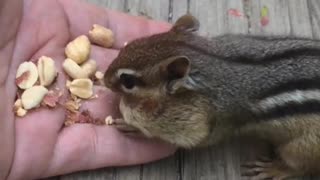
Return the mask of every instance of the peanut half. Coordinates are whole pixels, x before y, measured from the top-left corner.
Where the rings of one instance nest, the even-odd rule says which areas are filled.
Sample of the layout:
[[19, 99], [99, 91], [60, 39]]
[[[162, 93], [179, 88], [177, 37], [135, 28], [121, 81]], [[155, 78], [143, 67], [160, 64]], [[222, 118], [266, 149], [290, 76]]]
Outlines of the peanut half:
[[32, 62], [25, 62], [21, 64], [20, 64], [17, 70], [16, 77], [16, 83], [18, 87], [22, 89], [26, 89], [30, 88], [37, 82], [38, 78], [38, 71], [36, 65]]
[[113, 118], [111, 117], [113, 116], [107, 116], [105, 119], [105, 124], [110, 125], [112, 125], [114, 122]]
[[90, 60], [87, 61], [81, 65], [82, 70], [86, 72], [87, 73], [87, 77], [90, 77], [94, 75], [97, 69], [97, 66], [96, 61], [90, 59]]
[[28, 110], [36, 107], [40, 104], [45, 96], [48, 92], [48, 90], [43, 86], [34, 86], [24, 91], [21, 96], [21, 101], [24, 108], [24, 109]]
[[111, 30], [104, 27], [100, 25], [96, 24], [94, 24], [92, 28], [89, 32], [89, 38], [91, 41], [91, 42], [103, 47], [108, 48], [112, 46], [114, 42], [114, 35], [112, 31]]
[[66, 109], [74, 113], [78, 111], [80, 107], [80, 103], [72, 100], [70, 100], [66, 102], [64, 106], [65, 106]]
[[68, 58], [64, 61], [63, 66], [64, 71], [71, 77], [71, 78], [76, 79], [88, 78], [88, 74], [76, 63], [72, 60]]
[[77, 96], [78, 97], [85, 99], [86, 99], [90, 98], [93, 94], [93, 82], [89, 79], [74, 79], [70, 84], [69, 89], [72, 94]]
[[83, 35], [80, 36], [76, 38], [72, 41], [68, 43], [65, 49], [65, 52], [66, 56], [74, 61], [78, 64], [81, 64], [87, 60], [88, 60], [89, 56], [90, 56], [91, 46], [90, 42], [87, 36]]
[[57, 75], [57, 71], [55, 66], [55, 62], [50, 58], [46, 56], [43, 56], [39, 58], [38, 63], [38, 70], [40, 82], [40, 85], [45, 86], [49, 86], [54, 80]]
[[103, 79], [104, 75], [102, 72], [98, 71], [95, 73], [95, 78], [99, 80]]

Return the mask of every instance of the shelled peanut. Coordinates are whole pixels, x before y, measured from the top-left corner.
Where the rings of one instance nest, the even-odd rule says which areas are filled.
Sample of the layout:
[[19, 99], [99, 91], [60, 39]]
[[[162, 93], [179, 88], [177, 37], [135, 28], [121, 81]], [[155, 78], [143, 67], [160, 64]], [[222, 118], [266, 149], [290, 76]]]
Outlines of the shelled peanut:
[[[88, 38], [86, 35], [81, 35], [77, 37], [73, 40], [67, 44], [65, 51], [66, 58], [63, 64], [64, 72], [68, 75], [69, 79], [66, 83], [67, 88], [71, 94], [72, 98], [64, 105], [68, 112], [67, 118], [64, 125], [70, 125], [76, 122], [83, 121], [96, 121], [88, 114], [84, 115], [79, 112], [80, 104], [79, 99], [84, 100], [90, 99], [96, 97], [93, 92], [93, 80], [97, 80], [101, 83], [103, 77], [103, 73], [96, 70], [98, 69], [96, 61], [90, 58], [91, 48], [92, 48], [90, 43], [107, 48], [112, 46], [114, 42], [113, 32], [109, 29], [105, 28], [100, 25], [94, 24], [88, 34]], [[87, 120], [79, 120], [79, 118], [85, 119]]]
[[[109, 29], [97, 24], [93, 24], [92, 28], [88, 33], [88, 35], [80, 35], [69, 42], [65, 48], [65, 59], [61, 66], [67, 77], [66, 87], [70, 93], [69, 99], [63, 105], [67, 112], [66, 124], [72, 124], [75, 122], [91, 122], [103, 124], [106, 122], [104, 121], [98, 121], [92, 118], [89, 113], [80, 112], [81, 102], [98, 96], [93, 94], [93, 85], [97, 80], [101, 83], [103, 76], [102, 72], [98, 71], [97, 62], [93, 59], [90, 58], [92, 49], [91, 44], [93, 44], [107, 48], [111, 47], [114, 43], [114, 33]], [[19, 89], [19, 94], [14, 104], [14, 111], [16, 115], [21, 117], [26, 115], [28, 112], [41, 106], [53, 108], [58, 104], [58, 100], [62, 95], [61, 91], [52, 87], [58, 74], [57, 68], [54, 60], [48, 56], [41, 56], [36, 63], [32, 62], [24, 62], [20, 64], [17, 70], [15, 83]], [[84, 117], [87, 120], [83, 120]]]
[[90, 42], [105, 47], [111, 47], [114, 42], [113, 32], [111, 30], [104, 27], [100, 25], [94, 24], [89, 32], [89, 38], [85, 35], [81, 35], [77, 37], [73, 40], [67, 44], [65, 51], [66, 57], [67, 57], [63, 63], [63, 68], [66, 73], [72, 80], [69, 84], [68, 88], [71, 94], [83, 99], [88, 99], [92, 97], [93, 93], [93, 84], [91, 79], [94, 78], [100, 80], [103, 78], [103, 74], [97, 70], [97, 64], [95, 60], [89, 59], [91, 51], [91, 46]]
[[53, 83], [57, 75], [57, 72], [54, 61], [49, 57], [45, 56], [41, 56], [38, 60], [37, 66], [32, 62], [24, 62], [20, 64], [17, 70], [16, 74], [16, 78], [15, 82], [18, 88], [22, 90], [21, 99], [17, 99], [14, 105], [14, 110], [17, 116], [21, 117], [26, 115], [29, 110], [39, 107], [44, 98], [47, 94], [49, 90], [46, 88]]
[[112, 46], [114, 42], [114, 36], [113, 32], [109, 29], [97, 24], [94, 24], [89, 32], [89, 38], [92, 43], [99, 45], [103, 47], [108, 48]]
[[91, 46], [89, 40], [86, 35], [81, 35], [72, 41], [67, 45], [65, 50], [67, 58], [63, 63], [63, 68], [66, 73], [72, 81], [67, 83], [67, 88], [69, 89], [70, 93], [80, 98], [85, 99], [90, 98], [93, 94], [93, 83], [90, 78], [96, 72], [97, 66], [96, 62], [91, 59], [89, 61]]

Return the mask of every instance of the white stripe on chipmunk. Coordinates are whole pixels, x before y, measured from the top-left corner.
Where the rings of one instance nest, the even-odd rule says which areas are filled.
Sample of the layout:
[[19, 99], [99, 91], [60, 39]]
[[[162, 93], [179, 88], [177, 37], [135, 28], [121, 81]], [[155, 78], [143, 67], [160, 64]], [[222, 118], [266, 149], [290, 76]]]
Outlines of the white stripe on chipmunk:
[[295, 91], [284, 93], [270, 97], [267, 98], [259, 102], [258, 105], [261, 109], [265, 111], [269, 109], [271, 109], [275, 107], [284, 106], [288, 103], [293, 102], [302, 104], [302, 103], [307, 101], [314, 100], [320, 101], [320, 91], [318, 90], [297, 90]]

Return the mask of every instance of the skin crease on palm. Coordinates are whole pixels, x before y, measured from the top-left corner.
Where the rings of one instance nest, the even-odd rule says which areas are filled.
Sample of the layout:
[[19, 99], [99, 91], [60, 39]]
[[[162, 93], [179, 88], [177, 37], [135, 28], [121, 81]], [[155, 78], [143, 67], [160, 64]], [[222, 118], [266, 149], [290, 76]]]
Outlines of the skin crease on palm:
[[[104, 72], [117, 54], [120, 47], [126, 42], [136, 38], [168, 30], [171, 26], [167, 23], [152, 21], [139, 17], [135, 17], [98, 7], [76, 0], [1, 0], [0, 5], [0, 83], [0, 93], [3, 97], [0, 107], [0, 142], [1, 146], [0, 157], [0, 179], [35, 179], [78, 171], [110, 166], [120, 166], [146, 163], [166, 157], [174, 153], [176, 148], [170, 145], [153, 140], [133, 138], [124, 135], [112, 127], [104, 126], [97, 126], [90, 124], [78, 124], [63, 128], [64, 116], [64, 111], [61, 107], [51, 110], [43, 108], [29, 113], [25, 118], [15, 118], [12, 110], [16, 89], [14, 82], [16, 69], [21, 62], [28, 60], [34, 60], [43, 55], [52, 57], [61, 71], [61, 63], [65, 59], [64, 48], [69, 41], [82, 34], [87, 34], [94, 23], [108, 27], [114, 32], [116, 41], [113, 48], [107, 49], [92, 45], [92, 52], [91, 57], [96, 60], [100, 71]], [[96, 118], [104, 118], [108, 115], [119, 116], [117, 109], [118, 98], [111, 91], [102, 91], [96, 86], [95, 90], [99, 95], [98, 99], [84, 103], [83, 108], [88, 109]], [[57, 83], [63, 90], [65, 82], [64, 74], [60, 73]]]

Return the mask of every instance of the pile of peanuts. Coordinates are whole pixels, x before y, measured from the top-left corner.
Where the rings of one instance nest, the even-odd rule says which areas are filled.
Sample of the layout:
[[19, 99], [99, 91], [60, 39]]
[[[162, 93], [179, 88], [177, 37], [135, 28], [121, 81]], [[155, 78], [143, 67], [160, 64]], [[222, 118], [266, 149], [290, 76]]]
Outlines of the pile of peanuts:
[[[80, 106], [80, 101], [96, 97], [93, 93], [93, 80], [103, 80], [103, 73], [97, 70], [97, 64], [95, 60], [90, 59], [91, 47], [91, 43], [107, 48], [111, 47], [114, 42], [114, 36], [112, 31], [98, 24], [94, 24], [88, 34], [88, 36], [84, 35], [80, 35], [67, 44], [65, 48], [65, 52], [66, 58], [62, 64], [63, 71], [68, 75], [66, 86], [71, 95], [71, 100], [70, 100], [63, 104], [65, 108], [75, 115]], [[14, 104], [14, 111], [17, 116], [22, 117], [26, 115], [28, 111], [44, 106], [53, 108], [58, 104], [59, 98], [64, 94], [57, 88], [52, 88], [58, 75], [57, 67], [54, 60], [47, 56], [41, 56], [36, 63], [29, 61], [21, 63], [18, 68], [16, 74], [16, 84], [21, 94], [17, 96], [17, 98]]]

